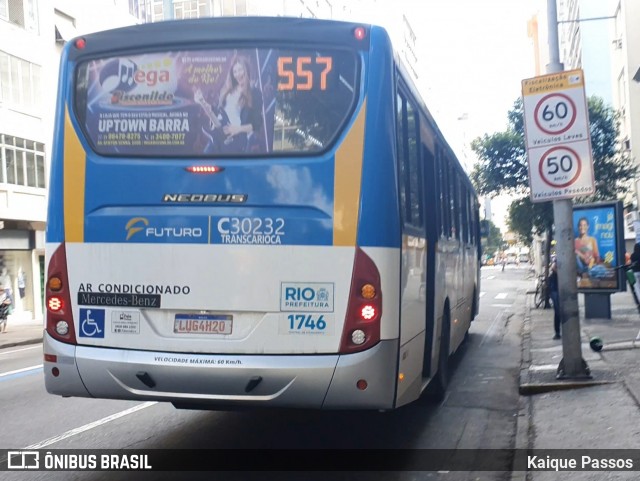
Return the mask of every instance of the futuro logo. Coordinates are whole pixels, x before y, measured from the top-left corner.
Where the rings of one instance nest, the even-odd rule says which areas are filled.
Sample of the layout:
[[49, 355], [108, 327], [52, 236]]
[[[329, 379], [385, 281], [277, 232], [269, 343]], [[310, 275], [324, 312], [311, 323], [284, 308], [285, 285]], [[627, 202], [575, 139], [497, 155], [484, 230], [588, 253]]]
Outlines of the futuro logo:
[[129, 220], [124, 228], [127, 230], [127, 235], [126, 240], [129, 240], [132, 236], [138, 232], [142, 231], [145, 227], [149, 225], [149, 221], [143, 217], [136, 217]]

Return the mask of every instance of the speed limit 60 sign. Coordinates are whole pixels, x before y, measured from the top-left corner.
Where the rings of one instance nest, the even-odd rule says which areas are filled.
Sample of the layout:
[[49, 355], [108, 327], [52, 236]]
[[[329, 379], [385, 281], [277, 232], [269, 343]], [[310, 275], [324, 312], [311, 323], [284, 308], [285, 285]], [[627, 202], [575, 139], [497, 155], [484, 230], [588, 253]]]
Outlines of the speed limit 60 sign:
[[587, 103], [584, 88], [584, 76], [582, 70], [571, 70], [523, 80], [522, 85], [525, 120], [525, 133], [529, 164], [529, 174], [532, 202], [571, 198], [595, 193], [592, 157], [590, 143]]

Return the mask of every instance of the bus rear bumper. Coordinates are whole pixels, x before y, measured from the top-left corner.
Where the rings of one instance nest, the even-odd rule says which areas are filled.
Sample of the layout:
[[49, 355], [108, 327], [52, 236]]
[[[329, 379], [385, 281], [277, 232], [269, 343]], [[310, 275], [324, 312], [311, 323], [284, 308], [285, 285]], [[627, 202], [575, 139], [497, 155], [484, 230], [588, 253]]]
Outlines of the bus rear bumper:
[[[235, 406], [240, 407], [294, 407], [318, 409], [393, 409], [396, 386], [397, 340], [383, 341], [367, 351], [348, 355], [329, 354], [325, 355], [220, 355], [155, 352], [67, 345], [53, 339], [45, 333], [45, 353], [56, 355], [57, 362], [44, 362], [46, 388], [49, 393], [70, 396], [169, 402], [190, 407], [210, 408]], [[358, 389], [357, 384], [361, 380], [366, 381], [366, 389]], [[54, 377], [51, 370], [58, 367], [59, 375]]]

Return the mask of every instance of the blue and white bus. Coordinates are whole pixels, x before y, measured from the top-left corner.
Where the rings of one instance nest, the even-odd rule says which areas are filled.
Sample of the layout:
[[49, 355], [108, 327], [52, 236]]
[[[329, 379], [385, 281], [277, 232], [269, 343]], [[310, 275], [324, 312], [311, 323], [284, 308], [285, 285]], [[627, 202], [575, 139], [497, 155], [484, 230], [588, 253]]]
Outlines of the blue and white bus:
[[62, 55], [52, 159], [46, 244], [47, 275], [44, 356], [46, 390], [56, 395], [170, 402], [179, 408], [282, 407], [391, 410], [418, 399], [430, 384], [437, 398], [446, 390], [449, 357], [462, 343], [478, 310], [480, 240], [477, 197], [468, 179], [393, 51], [387, 32], [381, 27], [330, 21], [287, 18], [214, 18], [139, 25], [91, 34], [68, 42]]

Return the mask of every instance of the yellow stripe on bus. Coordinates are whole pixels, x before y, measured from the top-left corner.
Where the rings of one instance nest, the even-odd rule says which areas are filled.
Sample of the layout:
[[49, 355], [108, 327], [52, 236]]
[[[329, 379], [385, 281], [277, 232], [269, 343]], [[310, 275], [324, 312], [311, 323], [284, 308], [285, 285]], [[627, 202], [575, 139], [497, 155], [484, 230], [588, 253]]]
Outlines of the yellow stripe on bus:
[[65, 113], [64, 138], [64, 180], [64, 215], [65, 237], [66, 242], [84, 242], [84, 222], [85, 186], [86, 154], [71, 122], [68, 109]]
[[333, 245], [340, 246], [355, 246], [360, 201], [364, 140], [364, 130], [366, 107], [366, 98], [355, 121], [342, 144], [337, 150], [335, 162], [334, 193], [334, 222]]

